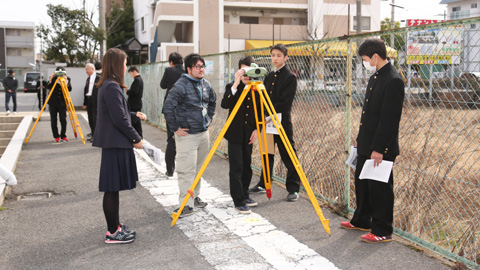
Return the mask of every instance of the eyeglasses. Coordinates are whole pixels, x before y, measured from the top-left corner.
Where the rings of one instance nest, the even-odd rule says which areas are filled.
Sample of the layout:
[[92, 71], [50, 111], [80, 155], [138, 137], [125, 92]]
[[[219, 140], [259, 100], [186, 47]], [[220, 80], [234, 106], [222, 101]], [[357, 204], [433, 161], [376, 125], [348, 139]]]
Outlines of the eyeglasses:
[[204, 69], [205, 69], [206, 66], [204, 65], [195, 65], [194, 67], [199, 70]]

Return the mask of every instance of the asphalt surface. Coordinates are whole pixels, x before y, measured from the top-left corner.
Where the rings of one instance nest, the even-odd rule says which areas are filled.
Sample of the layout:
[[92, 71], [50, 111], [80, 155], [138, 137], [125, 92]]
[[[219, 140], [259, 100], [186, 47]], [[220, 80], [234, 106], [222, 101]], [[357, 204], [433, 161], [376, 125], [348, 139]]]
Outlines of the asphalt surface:
[[[28, 144], [24, 145], [15, 173], [18, 183], [7, 197], [0, 213], [0, 269], [214, 269], [181, 229], [176, 226], [170, 228], [171, 216], [144, 187], [138, 184], [136, 190], [120, 192], [120, 220], [138, 232], [135, 242], [127, 245], [105, 245], [104, 240], [106, 225], [102, 209], [103, 193], [98, 192], [98, 179], [101, 150], [74, 138], [70, 124], [67, 129], [68, 143], [53, 143], [49, 119], [46, 113], [39, 121]], [[260, 205], [253, 210], [274, 225], [332, 262], [341, 269], [450, 269], [443, 260], [431, 257], [432, 253], [414, 248], [395, 235], [393, 243], [369, 244], [360, 241], [361, 232], [340, 229], [338, 224], [346, 219], [330, 212], [327, 207], [322, 207], [325, 217], [330, 220], [331, 236], [326, 234], [308, 199], [304, 195], [295, 203], [286, 202], [286, 192], [281, 185], [273, 185], [273, 196], [270, 201], [263, 195], [251, 195]], [[204, 174], [206, 181], [228, 195], [228, 162], [215, 155]], [[166, 143], [166, 132], [144, 123], [144, 138], [164, 151]], [[22, 94], [23, 103], [18, 112], [31, 111], [36, 94]], [[78, 117], [84, 134], [89, 133], [89, 128], [83, 117]], [[4, 109], [4, 95], [0, 94], [0, 108]], [[165, 177], [162, 171], [155, 171], [156, 177]], [[41, 195], [27, 196], [33, 192]], [[50, 198], [41, 194], [51, 194]]]

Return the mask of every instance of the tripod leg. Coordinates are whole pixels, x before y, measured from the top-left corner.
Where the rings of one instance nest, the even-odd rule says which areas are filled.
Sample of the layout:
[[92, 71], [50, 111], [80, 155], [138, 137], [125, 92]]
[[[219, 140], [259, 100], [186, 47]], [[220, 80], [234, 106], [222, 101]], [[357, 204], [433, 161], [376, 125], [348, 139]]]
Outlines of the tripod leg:
[[249, 91], [248, 85], [243, 91], [240, 97], [231, 113], [223, 127], [215, 142], [213, 146], [210, 150], [203, 164], [195, 178], [179, 208], [177, 212], [172, 213], [172, 219], [171, 228], [175, 225], [179, 217], [190, 197], [193, 197], [193, 191], [197, 185], [202, 175], [205, 170], [218, 147], [220, 143], [237, 112], [244, 100]]
[[303, 170], [294, 151], [278, 118], [275, 110], [271, 101], [266, 93], [265, 86], [261, 85], [258, 90], [262, 103], [266, 103], [266, 108], [274, 124], [287, 151], [304, 187], [313, 206], [323, 226], [325, 231], [330, 235], [329, 220], [325, 219], [321, 209], [315, 196], [310, 186]]
[[69, 117], [70, 123], [72, 127], [75, 138], [77, 138], [77, 135], [74, 123], [71, 112], [71, 106], [69, 98], [68, 87], [65, 78], [62, 77], [60, 81], [61, 81], [61, 85], [62, 91], [64, 98]]
[[64, 94], [65, 102], [66, 102], [72, 127], [74, 132], [75, 138], [77, 138], [77, 134], [76, 131], [78, 128], [78, 132], [81, 138], [83, 144], [85, 144], [85, 139], [84, 139], [80, 124], [79, 123], [78, 118], [75, 111], [74, 106], [69, 93], [67, 84], [65, 80], [66, 79], [63, 79], [64, 87], [62, 87], [63, 92]]
[[[25, 140], [25, 144], [27, 144], [37, 124], [40, 119], [41, 115], [45, 109], [46, 105], [47, 105], [50, 98], [53, 92], [53, 90], [51, 90], [37, 118], [28, 136]], [[58, 82], [58, 77], [54, 84], [52, 88], [53, 89], [54, 89]]]

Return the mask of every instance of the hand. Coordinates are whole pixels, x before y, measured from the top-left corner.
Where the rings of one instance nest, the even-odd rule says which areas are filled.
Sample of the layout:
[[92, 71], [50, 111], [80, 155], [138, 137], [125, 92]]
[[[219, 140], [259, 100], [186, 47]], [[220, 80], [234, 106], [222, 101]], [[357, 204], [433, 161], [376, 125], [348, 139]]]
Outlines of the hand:
[[246, 72], [242, 69], [239, 69], [235, 74], [235, 78], [234, 85], [238, 86], [242, 78], [245, 73]]
[[138, 149], [142, 149], [143, 147], [143, 140], [141, 140], [141, 141], [135, 144], [133, 144], [134, 148]]
[[147, 118], [146, 114], [145, 114], [141, 112], [137, 112], [136, 115], [139, 119], [144, 120], [148, 119]]
[[174, 133], [179, 136], [184, 136], [188, 135], [188, 132], [186, 132], [190, 129], [186, 129], [178, 128], [178, 130]]
[[371, 159], [375, 160], [374, 161], [374, 167], [380, 166], [378, 165], [382, 162], [383, 156], [383, 154], [381, 154], [375, 151], [373, 151], [371, 155]]
[[257, 139], [258, 138], [258, 134], [257, 130], [254, 130], [251, 135], [250, 138], [249, 144], [253, 144]]
[[86, 107], [88, 106], [84, 105], [82, 107], [84, 110], [88, 108]]
[[13, 93], [13, 91], [12, 90], [8, 90], [9, 93]]

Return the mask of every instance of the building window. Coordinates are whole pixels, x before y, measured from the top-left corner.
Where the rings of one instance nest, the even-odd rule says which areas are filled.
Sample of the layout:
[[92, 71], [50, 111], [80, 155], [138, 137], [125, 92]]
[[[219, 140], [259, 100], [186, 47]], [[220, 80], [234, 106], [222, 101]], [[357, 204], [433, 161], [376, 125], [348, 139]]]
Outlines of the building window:
[[284, 23], [284, 18], [273, 18], [273, 23], [276, 25], [283, 25]]
[[471, 6], [472, 9], [477, 8], [477, 3], [472, 3]]
[[142, 17], [141, 20], [141, 31], [144, 32], [145, 30], [145, 26], [144, 17]]
[[457, 7], [452, 7], [452, 12], [457, 12], [461, 10], [461, 7], [459, 6]]
[[[360, 29], [365, 30], [371, 30], [371, 26], [370, 17], [364, 17], [362, 16], [361, 20], [362, 28]], [[354, 16], [353, 19], [353, 30], [355, 30], [357, 29], [357, 25], [356, 16]]]
[[229, 23], [230, 22], [229, 18], [231, 17], [228, 15], [224, 15], [224, 21], [225, 23]]
[[259, 24], [259, 19], [258, 17], [254, 17], [240, 16], [240, 24]]

